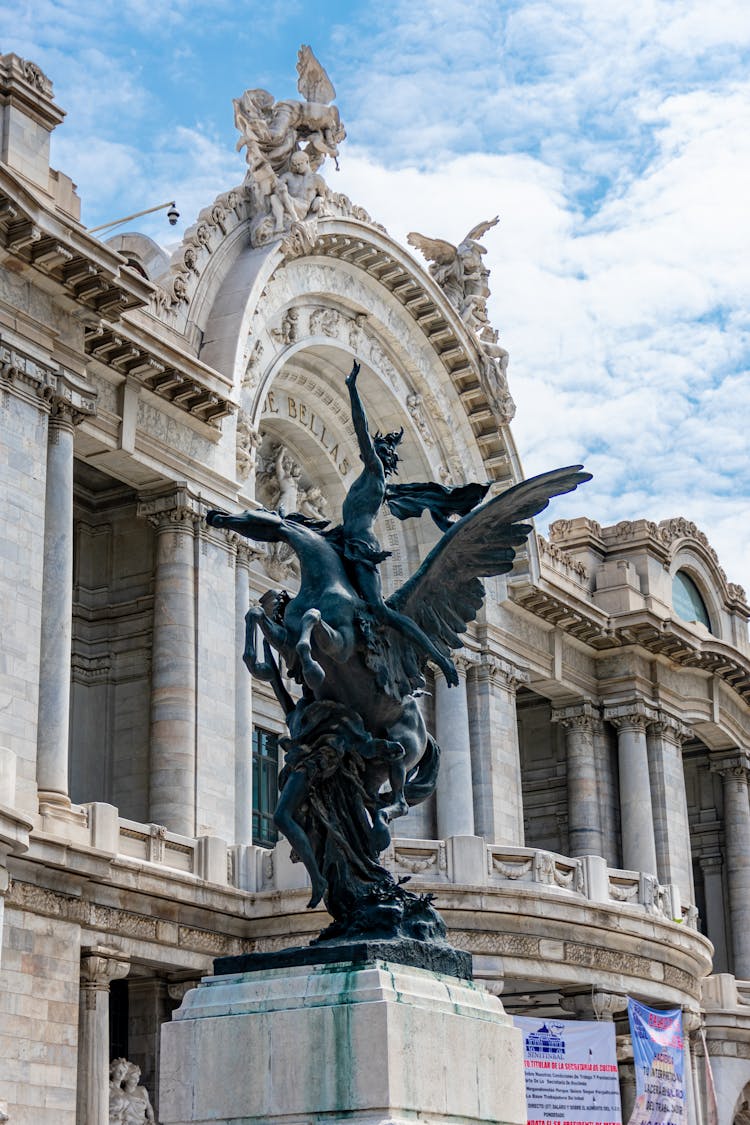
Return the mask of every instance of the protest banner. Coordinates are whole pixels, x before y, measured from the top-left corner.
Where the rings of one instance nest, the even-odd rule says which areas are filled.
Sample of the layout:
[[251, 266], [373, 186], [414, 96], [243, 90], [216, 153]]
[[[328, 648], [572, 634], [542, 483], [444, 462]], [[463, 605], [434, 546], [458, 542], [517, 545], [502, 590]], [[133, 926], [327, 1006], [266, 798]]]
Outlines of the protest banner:
[[523, 1033], [528, 1125], [622, 1125], [614, 1024], [606, 1021], [597, 1022], [535, 1019], [515, 1016], [514, 1022]]
[[628, 997], [628, 1013], [633, 1049], [636, 1080], [636, 1099], [629, 1125], [684, 1125], [687, 1120], [682, 1014], [680, 1009], [654, 1010]]

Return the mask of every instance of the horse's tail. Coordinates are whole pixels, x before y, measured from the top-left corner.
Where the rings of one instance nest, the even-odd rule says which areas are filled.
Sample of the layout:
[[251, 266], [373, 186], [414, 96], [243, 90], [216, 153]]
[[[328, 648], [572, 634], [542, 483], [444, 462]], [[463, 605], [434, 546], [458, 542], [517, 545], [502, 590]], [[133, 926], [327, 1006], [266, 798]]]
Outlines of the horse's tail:
[[414, 806], [426, 800], [435, 790], [438, 776], [441, 752], [439, 746], [433, 737], [428, 734], [425, 751], [417, 765], [410, 774], [404, 786], [404, 796], [409, 806]]

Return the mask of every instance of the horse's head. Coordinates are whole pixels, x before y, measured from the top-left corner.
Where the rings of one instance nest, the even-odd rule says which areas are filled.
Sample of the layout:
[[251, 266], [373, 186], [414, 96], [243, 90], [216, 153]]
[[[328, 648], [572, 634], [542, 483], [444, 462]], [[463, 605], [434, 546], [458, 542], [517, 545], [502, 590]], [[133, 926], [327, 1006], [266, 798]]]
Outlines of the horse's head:
[[285, 528], [286, 520], [279, 513], [261, 508], [233, 515], [213, 510], [206, 513], [206, 521], [210, 526], [220, 528], [227, 528], [255, 541], [264, 542], [277, 542], [286, 540]]

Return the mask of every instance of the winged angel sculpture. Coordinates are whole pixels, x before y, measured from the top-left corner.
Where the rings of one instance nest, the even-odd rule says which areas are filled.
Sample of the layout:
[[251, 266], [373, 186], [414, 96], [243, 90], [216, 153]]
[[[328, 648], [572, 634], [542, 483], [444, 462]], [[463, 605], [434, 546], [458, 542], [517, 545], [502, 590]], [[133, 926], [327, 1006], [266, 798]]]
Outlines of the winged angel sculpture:
[[488, 284], [489, 272], [483, 261], [486, 250], [479, 241], [486, 233], [497, 225], [500, 219], [497, 215], [493, 219], [481, 222], [472, 228], [458, 246], [442, 239], [430, 238], [417, 232], [410, 232], [407, 236], [408, 243], [421, 251], [430, 263], [430, 273], [465, 321], [486, 320], [486, 300], [490, 293]]
[[[509, 572], [517, 549], [533, 529], [527, 520], [544, 509], [552, 496], [569, 492], [591, 477], [575, 465], [530, 479], [483, 503], [489, 485], [472, 484], [451, 488], [434, 483], [393, 484], [403, 432], [371, 435], [357, 385], [358, 364], [346, 380], [363, 469], [344, 500], [341, 525], [334, 527], [304, 515], [259, 509], [236, 515], [208, 512], [209, 525], [229, 528], [255, 541], [288, 544], [300, 560], [300, 587], [293, 598], [285, 591], [270, 591], [247, 613], [244, 661], [252, 674], [271, 685], [285, 713], [288, 732], [275, 821], [310, 874], [312, 893], [309, 908], [323, 900], [334, 921], [316, 940], [366, 937], [443, 940], [446, 928], [427, 897], [408, 892], [377, 860], [389, 844], [391, 822], [428, 797], [436, 787], [440, 749], [426, 727], [416, 699], [425, 687], [424, 670], [432, 660], [450, 684], [458, 682], [451, 654], [485, 599], [481, 578]], [[381, 550], [373, 525], [383, 503], [401, 520], [429, 512], [444, 534], [412, 577], [384, 600], [378, 568], [389, 552]], [[274, 650], [302, 691], [298, 700], [289, 694]], [[258, 626], [262, 637], [262, 656], [258, 650]]]

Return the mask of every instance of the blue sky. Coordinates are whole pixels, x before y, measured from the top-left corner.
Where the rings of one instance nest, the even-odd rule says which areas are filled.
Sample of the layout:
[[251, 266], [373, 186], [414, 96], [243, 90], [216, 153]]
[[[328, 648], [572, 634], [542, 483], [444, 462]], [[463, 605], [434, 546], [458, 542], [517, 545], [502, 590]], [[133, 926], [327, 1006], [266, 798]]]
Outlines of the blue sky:
[[409, 229], [457, 240], [478, 221], [500, 212], [501, 224], [487, 236], [492, 279], [491, 314], [511, 357], [509, 378], [519, 408], [514, 430], [527, 474], [582, 459], [596, 476], [584, 492], [557, 502], [553, 516], [585, 514], [604, 522], [685, 515], [706, 532], [731, 580], [750, 584], [750, 373], [750, 218], [750, 5], [744, 0], [489, 0], [478, 6], [452, 0], [344, 4], [260, 3], [36, 0], [6, 4], [0, 14], [0, 46], [36, 60], [53, 80], [58, 101], [69, 114], [53, 139], [53, 161], [78, 183], [88, 226], [176, 197], [183, 219], [175, 233], [158, 217], [139, 227], [166, 244], [219, 192], [241, 182], [245, 165], [235, 146], [231, 99], [250, 86], [265, 86], [278, 97], [295, 96], [297, 46], [309, 42], [328, 69], [348, 133], [339, 171], [325, 170], [329, 183], [350, 195], [403, 241]]

